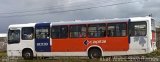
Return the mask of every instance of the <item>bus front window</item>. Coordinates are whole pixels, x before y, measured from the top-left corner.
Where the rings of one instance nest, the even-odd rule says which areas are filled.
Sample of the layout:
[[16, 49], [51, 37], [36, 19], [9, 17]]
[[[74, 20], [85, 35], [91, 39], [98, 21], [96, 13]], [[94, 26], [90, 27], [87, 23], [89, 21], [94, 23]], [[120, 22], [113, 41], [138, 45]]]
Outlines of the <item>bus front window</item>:
[[20, 30], [9, 30], [8, 35], [8, 44], [19, 43], [20, 41]]

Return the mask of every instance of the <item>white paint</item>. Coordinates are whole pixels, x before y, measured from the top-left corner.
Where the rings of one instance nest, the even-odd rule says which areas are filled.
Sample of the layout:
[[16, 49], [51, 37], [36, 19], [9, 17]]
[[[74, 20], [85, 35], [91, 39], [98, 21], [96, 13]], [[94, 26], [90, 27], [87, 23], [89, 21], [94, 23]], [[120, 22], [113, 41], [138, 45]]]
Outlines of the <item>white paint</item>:
[[0, 37], [7, 37], [7, 33], [0, 33]]
[[72, 21], [66, 21], [68, 22], [65, 21], [61, 22], [63, 21], [59, 22], [54, 22], [50, 23], [54, 26], [55, 25], [68, 25], [81, 24], [88, 24], [101, 23], [109, 23], [122, 22], [128, 22], [129, 18], [125, 18], [117, 19], [119, 18], [115, 19], [102, 19], [90, 20], [86, 20]]
[[[35, 51], [35, 46], [34, 39], [30, 40], [22, 40], [21, 37], [22, 39], [21, 35], [21, 31], [20, 33], [20, 42], [18, 43], [11, 44], [7, 44], [7, 55], [10, 56], [22, 56], [22, 50], [25, 48], [29, 48], [33, 50], [33, 54], [35, 52], [34, 49]], [[10, 24], [9, 29], [11, 28], [16, 28], [16, 31], [17, 30], [21, 30], [23, 26], [24, 27], [33, 27], [34, 29], [35, 23], [29, 23], [27, 24], [19, 24], [11, 25]], [[15, 30], [15, 29], [14, 29], [14, 30]]]

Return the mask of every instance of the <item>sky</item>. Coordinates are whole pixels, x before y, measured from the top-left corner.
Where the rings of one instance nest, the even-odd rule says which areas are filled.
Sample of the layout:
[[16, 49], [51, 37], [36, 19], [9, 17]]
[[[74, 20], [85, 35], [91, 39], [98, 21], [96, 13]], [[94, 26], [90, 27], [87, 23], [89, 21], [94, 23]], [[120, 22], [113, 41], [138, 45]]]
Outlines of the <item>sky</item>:
[[8, 26], [11, 24], [15, 24], [30, 23], [46, 22], [63, 21], [83, 20], [87, 20], [102, 19], [122, 18], [135, 17], [142, 17], [147, 16], [151, 13], [153, 17], [160, 20], [160, 0], [0, 0], [0, 33], [7, 33]]

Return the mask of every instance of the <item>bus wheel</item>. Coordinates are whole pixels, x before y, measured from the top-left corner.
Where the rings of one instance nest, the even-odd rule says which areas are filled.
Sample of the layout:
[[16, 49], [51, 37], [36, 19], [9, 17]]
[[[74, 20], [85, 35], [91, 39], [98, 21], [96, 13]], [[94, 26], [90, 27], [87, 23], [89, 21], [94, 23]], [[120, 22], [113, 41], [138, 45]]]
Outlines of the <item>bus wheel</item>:
[[99, 59], [102, 55], [101, 56], [101, 51], [98, 49], [91, 49], [90, 51], [89, 49], [88, 56], [90, 59]]
[[33, 52], [30, 50], [25, 50], [22, 52], [22, 56], [24, 59], [31, 60], [33, 59]]

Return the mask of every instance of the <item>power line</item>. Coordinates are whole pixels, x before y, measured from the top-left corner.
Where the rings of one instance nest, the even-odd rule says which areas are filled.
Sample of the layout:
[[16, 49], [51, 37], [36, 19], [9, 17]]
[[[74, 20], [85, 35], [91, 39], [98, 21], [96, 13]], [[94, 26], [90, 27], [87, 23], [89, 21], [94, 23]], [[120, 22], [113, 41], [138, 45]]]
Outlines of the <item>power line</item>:
[[[35, 12], [44, 11], [52, 10], [55, 9], [53, 10], [58, 9], [65, 8], [67, 7], [63, 4], [61, 5], [60, 5], [52, 7], [49, 8], [49, 7], [46, 9], [42, 8], [44, 9], [40, 8], [38, 10], [34, 10], [24, 11], [15, 12], [5, 13], [0, 13], [1, 14], [10, 14], [23, 13]], [[100, 0], [102, 1], [98, 0], [99, 1], [101, 1], [98, 3], [107, 3], [109, 2], [105, 0]], [[78, 7], [82, 6], [83, 5], [78, 5]], [[113, 1], [108, 1], [110, 2], [115, 2]], [[75, 2], [70, 2], [73, 3]], [[87, 6], [89, 5], [84, 5]], [[91, 4], [93, 4], [92, 2]], [[71, 6], [70, 4], [69, 6]], [[89, 3], [90, 3], [90, 2], [89, 1]], [[97, 3], [96, 2], [96, 4], [97, 4]], [[96, 0], [96, 1], [97, 1], [97, 0]]]
[[139, 2], [137, 1], [134, 1], [130, 2], [125, 2], [113, 4], [108, 5], [96, 6], [84, 8], [73, 9], [60, 11], [55, 11], [43, 13], [39, 13], [31, 14], [17, 15], [5, 16], [0, 16], [1, 18], [8, 17], [13, 17], [20, 16], [24, 16], [37, 15], [41, 15], [53, 13], [60, 13], [67, 12], [76, 11], [83, 10], [96, 8], [105, 7], [117, 5], [127, 4], [132, 3]]

